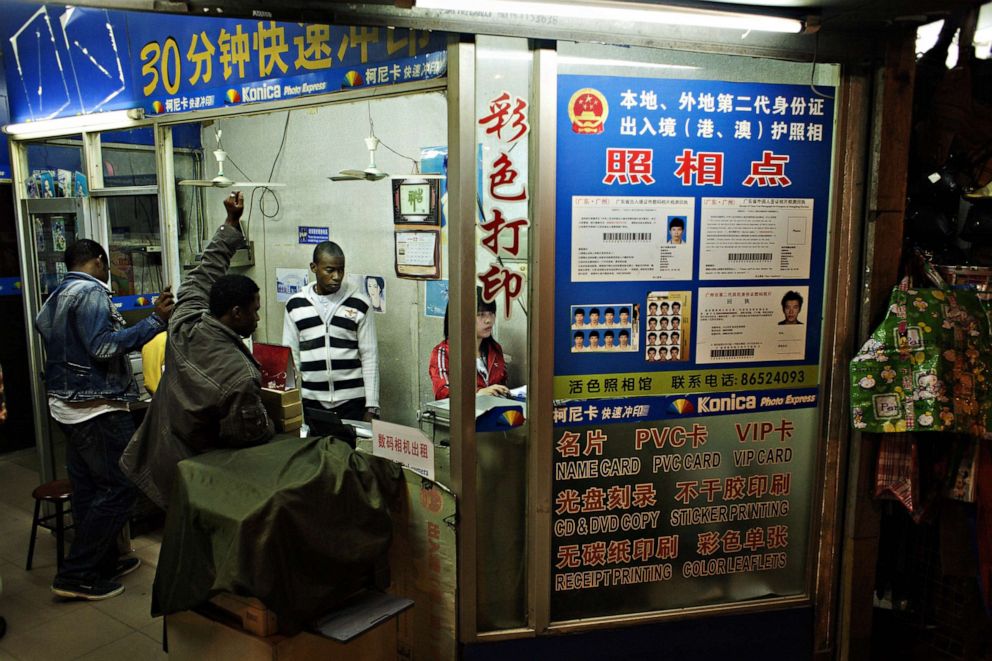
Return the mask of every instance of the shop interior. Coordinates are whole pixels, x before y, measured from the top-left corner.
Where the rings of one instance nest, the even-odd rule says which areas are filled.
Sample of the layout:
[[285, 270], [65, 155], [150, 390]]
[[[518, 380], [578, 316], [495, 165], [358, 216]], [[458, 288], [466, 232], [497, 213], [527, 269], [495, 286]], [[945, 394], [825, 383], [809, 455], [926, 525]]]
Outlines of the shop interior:
[[[174, 288], [199, 261], [200, 255], [223, 218], [223, 200], [235, 189], [243, 192], [245, 203], [242, 225], [249, 248], [234, 255], [231, 271], [254, 279], [261, 291], [260, 323], [249, 343], [282, 344], [286, 298], [314, 281], [310, 268], [314, 246], [323, 239], [337, 242], [345, 252], [347, 281], [365, 292], [377, 285], [379, 308], [374, 314], [379, 359], [381, 419], [387, 422], [418, 428], [435, 443], [436, 483], [450, 487], [450, 421], [446, 399], [437, 407], [428, 368], [432, 350], [444, 337], [449, 263], [446, 184], [448, 127], [444, 89], [384, 95], [370, 89], [352, 99], [260, 112], [225, 113], [209, 120], [171, 125], [171, 151], [155, 143], [152, 129], [135, 129], [85, 136], [70, 136], [25, 143], [28, 171], [62, 173], [64, 184], [54, 173], [49, 189], [27, 190], [21, 203], [35, 227], [39, 302], [56, 287], [65, 270], [60, 261], [64, 245], [81, 236], [108, 232], [113, 297], [128, 324], [148, 315], [152, 296], [168, 285]], [[482, 630], [513, 628], [526, 625], [525, 552], [526, 453], [527, 423], [512, 429], [478, 433], [480, 535], [487, 536], [479, 546], [479, 625]], [[433, 182], [435, 254], [424, 275], [397, 267], [395, 232], [425, 229], [398, 217], [396, 183]], [[493, 336], [502, 346], [510, 387], [527, 389], [527, 291], [515, 300], [510, 315], [498, 301]], [[64, 470], [64, 439], [55, 425], [45, 424], [51, 440], [44, 460], [60, 477]], [[219, 174], [218, 149], [223, 149], [223, 174], [248, 185], [233, 188], [191, 185], [183, 182], [210, 180]], [[174, 205], [176, 236], [162, 235], [159, 215]], [[526, 228], [521, 235], [520, 259], [505, 261], [524, 274], [527, 270]], [[147, 526], [161, 525], [162, 517], [146, 502]], [[86, 164], [102, 173], [102, 185], [86, 180]], [[61, 197], [63, 190], [84, 185], [84, 197]], [[480, 186], [477, 204], [480, 214], [491, 207]], [[479, 254], [476, 271], [484, 271], [489, 263]], [[161, 181], [167, 168], [174, 174], [172, 185]], [[140, 384], [141, 366], [134, 356], [131, 362]], [[365, 169], [376, 168], [374, 177], [357, 178]], [[527, 62], [518, 58], [516, 65], [526, 72]], [[377, 139], [371, 151], [367, 138]]]

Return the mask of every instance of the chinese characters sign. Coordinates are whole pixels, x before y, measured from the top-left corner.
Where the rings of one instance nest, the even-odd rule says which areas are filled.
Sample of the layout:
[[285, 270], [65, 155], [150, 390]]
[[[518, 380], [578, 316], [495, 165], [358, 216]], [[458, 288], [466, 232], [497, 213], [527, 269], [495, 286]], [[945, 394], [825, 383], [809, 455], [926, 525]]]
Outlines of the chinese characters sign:
[[[559, 150], [555, 341], [556, 397], [589, 397], [564, 386], [564, 377], [655, 372], [666, 382], [665, 374], [690, 368], [811, 366], [818, 365], [833, 120], [833, 100], [806, 86], [711, 81], [577, 76], [559, 76], [558, 145]], [[630, 330], [610, 328], [603, 316], [602, 301], [609, 301], [607, 311], [627, 310], [632, 322]], [[576, 311], [601, 314], [597, 325], [575, 321]], [[617, 336], [623, 331], [625, 345], [637, 351], [621, 351]], [[660, 394], [654, 386], [637, 389], [637, 394]], [[696, 392], [714, 392], [704, 381]], [[784, 308], [799, 308], [786, 318]], [[722, 370], [712, 373], [722, 383]]]
[[560, 75], [559, 80], [556, 258], [554, 461], [552, 516], [552, 621], [796, 596], [805, 589], [812, 484], [818, 443], [820, 335], [823, 298], [834, 101], [807, 86]]
[[418, 429], [395, 424], [379, 420], [372, 420], [372, 447], [374, 455], [387, 458], [409, 468], [427, 479], [434, 480], [434, 447], [432, 442]]
[[[813, 479], [813, 447], [804, 441], [817, 417], [816, 409], [807, 408], [773, 414], [750, 414], [704, 418], [673, 418], [662, 422], [590, 421], [580, 425], [556, 426], [554, 437], [552, 572], [552, 619], [561, 620], [743, 601], [761, 597], [795, 595], [803, 590], [810, 496], [803, 488]], [[629, 412], [619, 406], [621, 418]]]
[[522, 250], [528, 224], [527, 163], [528, 105], [525, 99], [513, 95], [506, 91], [502, 91], [488, 102], [488, 112], [483, 114], [478, 121], [483, 157], [483, 217], [479, 220], [480, 242], [491, 260], [486, 270], [478, 273], [484, 301], [498, 301], [508, 319], [512, 313], [512, 304], [524, 291], [524, 274], [506, 265], [504, 259], [526, 259], [527, 255]]
[[137, 30], [129, 24], [132, 42], [139, 45], [135, 81], [147, 108], [154, 112], [174, 112], [332, 92], [341, 88], [398, 83], [437, 77], [445, 72], [444, 42], [439, 35], [414, 30], [367, 27], [347, 27], [267, 21], [200, 18], [161, 19], [152, 24], [144, 21]]
[[446, 69], [445, 38], [441, 33], [411, 30], [169, 15], [50, 5], [13, 5], [6, 9], [13, 55], [7, 62], [13, 121], [26, 121], [142, 106], [149, 113], [181, 112], [336, 91], [343, 88], [400, 83], [443, 76]]

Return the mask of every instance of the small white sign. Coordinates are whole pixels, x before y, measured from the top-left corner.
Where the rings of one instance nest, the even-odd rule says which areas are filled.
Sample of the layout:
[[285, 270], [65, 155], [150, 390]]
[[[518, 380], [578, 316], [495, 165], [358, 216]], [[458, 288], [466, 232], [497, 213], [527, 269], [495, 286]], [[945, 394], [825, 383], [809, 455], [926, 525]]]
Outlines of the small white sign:
[[435, 475], [434, 448], [432, 443], [419, 429], [395, 424], [379, 420], [372, 420], [372, 432], [373, 454], [399, 463], [428, 479], [433, 480]]

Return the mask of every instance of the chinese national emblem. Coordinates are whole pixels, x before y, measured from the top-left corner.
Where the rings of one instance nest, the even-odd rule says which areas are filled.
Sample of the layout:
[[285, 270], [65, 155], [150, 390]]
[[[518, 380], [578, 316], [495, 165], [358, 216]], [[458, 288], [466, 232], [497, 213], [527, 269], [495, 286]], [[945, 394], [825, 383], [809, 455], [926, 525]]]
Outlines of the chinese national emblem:
[[598, 134], [603, 132], [609, 109], [606, 98], [597, 90], [590, 88], [584, 88], [575, 92], [570, 99], [568, 107], [573, 132], [581, 134]]

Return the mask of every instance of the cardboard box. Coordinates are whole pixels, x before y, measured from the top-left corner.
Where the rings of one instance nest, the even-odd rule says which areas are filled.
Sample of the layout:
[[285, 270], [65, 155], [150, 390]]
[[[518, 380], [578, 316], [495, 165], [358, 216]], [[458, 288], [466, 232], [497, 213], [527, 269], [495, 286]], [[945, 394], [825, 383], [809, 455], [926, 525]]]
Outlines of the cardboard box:
[[276, 406], [280, 407], [294, 403], [301, 402], [301, 392], [299, 388], [294, 388], [287, 390], [281, 390], [266, 388], [262, 388], [261, 396], [263, 403], [267, 406]]
[[262, 401], [269, 415], [277, 424], [281, 421], [289, 421], [302, 417], [303, 413], [300, 389], [281, 390], [262, 388]]
[[291, 637], [278, 634], [262, 637], [204, 616], [190, 610], [166, 616], [170, 661], [288, 661], [310, 661], [316, 659], [332, 659], [336, 661], [393, 661], [398, 658], [396, 617], [389, 618], [357, 638], [345, 644], [323, 636], [305, 631]]
[[300, 429], [303, 423], [303, 415], [287, 419], [282, 419], [274, 418], [275, 429], [279, 432], [290, 432]]
[[278, 622], [275, 613], [267, 609], [263, 603], [254, 597], [245, 597], [225, 592], [212, 597], [211, 603], [240, 618], [242, 623], [242, 628], [257, 636], [263, 637], [273, 635], [278, 632]]
[[303, 409], [302, 402], [297, 402], [285, 405], [281, 407], [281, 418], [287, 420], [303, 416]]

